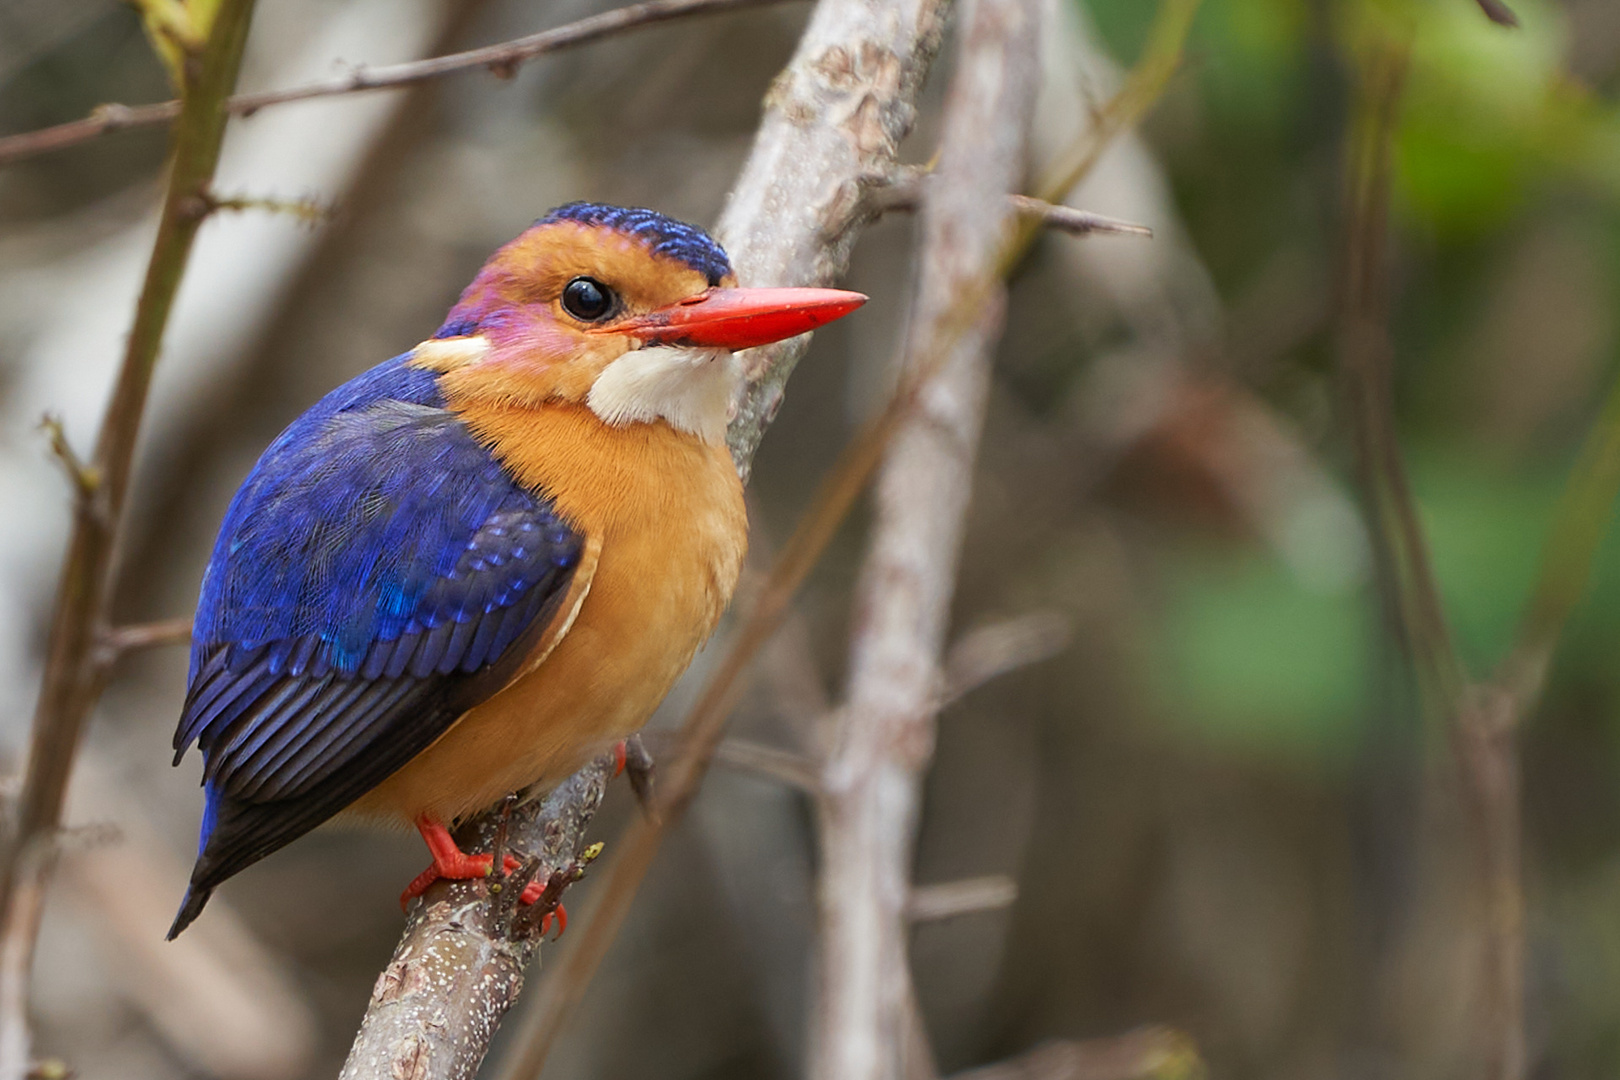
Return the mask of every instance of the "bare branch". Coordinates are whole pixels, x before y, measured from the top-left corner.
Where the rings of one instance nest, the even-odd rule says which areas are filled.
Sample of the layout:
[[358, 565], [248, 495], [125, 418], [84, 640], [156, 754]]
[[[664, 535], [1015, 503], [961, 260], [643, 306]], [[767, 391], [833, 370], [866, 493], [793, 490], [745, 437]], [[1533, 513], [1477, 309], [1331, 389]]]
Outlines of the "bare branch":
[[857, 591], [848, 698], [839, 718], [818, 804], [819, 884], [819, 959], [808, 1074], [814, 1080], [902, 1080], [906, 1070], [911, 990], [906, 953], [907, 896], [922, 774], [932, 756], [939, 666], [987, 393], [992, 351], [1000, 329], [1004, 298], [1000, 281], [1013, 208], [1007, 198], [1022, 177], [1035, 89], [1037, 20], [1033, 7], [1018, 0], [973, 0], [964, 10], [958, 74], [948, 94], [938, 169], [924, 188], [918, 286], [902, 370], [929, 372], [917, 405], [888, 451], [878, 483], [873, 532]]
[[1012, 905], [1018, 897], [1018, 886], [1010, 876], [1000, 874], [911, 888], [906, 907], [906, 918], [912, 922], [938, 921], [981, 912], [1003, 909]]
[[493, 850], [498, 829], [513, 851], [527, 851], [538, 857], [525, 867], [525, 876], [499, 881], [501, 902], [491, 902], [492, 881], [437, 882], [418, 902], [392, 959], [380, 976], [339, 1080], [468, 1080], [475, 1075], [496, 1029], [522, 988], [524, 970], [540, 946], [541, 922], [511, 901], [537, 872], [548, 880], [548, 895], [535, 905], [542, 913], [595, 855], [584, 836], [617, 764], [612, 754], [601, 757], [540, 800], [516, 807], [509, 815], [487, 814], [457, 832], [463, 850]]
[[[263, 108], [298, 101], [367, 91], [398, 88], [469, 70], [485, 69], [503, 78], [510, 77], [522, 63], [548, 53], [597, 41], [626, 31], [691, 15], [715, 13], [779, 3], [783, 0], [652, 0], [592, 16], [554, 29], [460, 53], [369, 69], [355, 66], [349, 74], [291, 88], [233, 96], [225, 105], [231, 114], [247, 116]], [[43, 129], [0, 138], [0, 166], [73, 145], [107, 133], [167, 123], [180, 116], [180, 101], [171, 101], [139, 106], [108, 104], [99, 106], [86, 118]]]
[[[67, 783], [85, 720], [99, 692], [103, 670], [98, 654], [98, 636], [111, 592], [115, 547], [128, 490], [135, 446], [153, 372], [167, 322], [202, 216], [194, 210], [199, 195], [207, 190], [217, 164], [227, 117], [222, 105], [237, 79], [254, 0], [221, 0], [207, 44], [196, 63], [186, 65], [185, 102], [174, 133], [173, 162], [158, 231], [125, 353], [89, 466], [96, 480], [93, 492], [75, 507], [73, 531], [59, 586], [16, 817], [0, 861], [0, 926], [20, 927], [13, 902], [27, 862], [39, 851], [47, 873], [51, 853], [45, 850], [59, 827]], [[0, 1059], [12, 1048], [0, 1046]]]

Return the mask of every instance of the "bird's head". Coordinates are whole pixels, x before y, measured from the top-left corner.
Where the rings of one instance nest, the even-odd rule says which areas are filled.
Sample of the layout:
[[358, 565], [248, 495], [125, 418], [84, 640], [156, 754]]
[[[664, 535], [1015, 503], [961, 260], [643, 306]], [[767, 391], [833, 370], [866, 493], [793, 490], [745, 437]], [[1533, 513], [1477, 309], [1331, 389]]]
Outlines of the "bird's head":
[[648, 210], [574, 202], [552, 211], [492, 256], [463, 294], [434, 338], [417, 347], [412, 363], [441, 372], [440, 384], [450, 402], [485, 402], [533, 407], [549, 402], [584, 403], [609, 425], [662, 420], [711, 442], [721, 442], [739, 377], [731, 352], [799, 335], [849, 313], [867, 300], [859, 293], [813, 288], [739, 288], [725, 252], [701, 230]]

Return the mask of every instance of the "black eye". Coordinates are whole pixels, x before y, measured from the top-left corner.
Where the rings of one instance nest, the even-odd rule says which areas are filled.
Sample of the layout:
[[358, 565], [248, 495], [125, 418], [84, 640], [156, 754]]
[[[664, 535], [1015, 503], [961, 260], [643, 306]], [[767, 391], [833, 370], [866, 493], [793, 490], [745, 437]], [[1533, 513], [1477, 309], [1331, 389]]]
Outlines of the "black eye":
[[572, 279], [564, 288], [561, 299], [562, 305], [569, 314], [583, 321], [597, 321], [610, 314], [615, 305], [612, 291], [605, 285], [592, 278], [582, 276]]

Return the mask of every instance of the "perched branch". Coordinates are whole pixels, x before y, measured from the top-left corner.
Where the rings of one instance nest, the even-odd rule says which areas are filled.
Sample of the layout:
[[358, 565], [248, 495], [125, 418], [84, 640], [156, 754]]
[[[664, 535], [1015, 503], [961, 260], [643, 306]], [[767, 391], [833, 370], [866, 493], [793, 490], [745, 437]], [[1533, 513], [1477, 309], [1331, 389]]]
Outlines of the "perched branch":
[[[369, 69], [355, 66], [348, 74], [291, 88], [238, 95], [230, 98], [225, 107], [233, 114], [247, 116], [263, 108], [293, 102], [366, 91], [398, 88], [469, 70], [485, 69], [502, 78], [510, 78], [522, 63], [548, 53], [600, 40], [618, 33], [687, 16], [763, 6], [783, 0], [652, 0], [592, 16], [554, 29], [460, 53]], [[171, 101], [139, 106], [107, 104], [98, 107], [86, 118], [43, 129], [0, 138], [0, 165], [74, 145], [107, 133], [170, 122], [182, 114], [180, 101]]]
[[[379, 979], [339, 1080], [471, 1080], [485, 1056], [491, 1038], [522, 988], [524, 970], [539, 948], [543, 923], [539, 918], [594, 855], [584, 836], [616, 767], [613, 754], [602, 756], [541, 799], [510, 809], [510, 816], [487, 814], [457, 832], [457, 841], [467, 850], [509, 850], [537, 856], [511, 878], [437, 883], [418, 901], [395, 953]], [[531, 878], [548, 880], [547, 894], [530, 911], [515, 904], [516, 897]]]
[[0, 857], [0, 926], [19, 926], [12, 904], [25, 866], [37, 858], [48, 872], [50, 845], [59, 826], [67, 783], [86, 717], [98, 695], [106, 668], [96, 646], [111, 592], [116, 541], [128, 490], [135, 446], [153, 372], [168, 317], [203, 216], [195, 211], [199, 196], [207, 190], [217, 165], [227, 114], [222, 106], [237, 78], [254, 0], [221, 0], [208, 41], [195, 63], [187, 64], [184, 103], [174, 135], [173, 162], [158, 231], [123, 359], [89, 466], [95, 487], [75, 505], [73, 531], [59, 586], [16, 818]]
[[1001, 269], [1013, 213], [1007, 197], [1022, 181], [1029, 121], [1035, 102], [1036, 8], [1020, 0], [970, 0], [963, 13], [958, 74], [947, 96], [938, 167], [924, 188], [917, 291], [902, 370], [930, 371], [914, 412], [894, 438], [878, 481], [872, 537], [857, 589], [847, 705], [840, 712], [817, 806], [820, 857], [818, 955], [808, 1074], [812, 1080], [901, 1080], [905, 1076], [910, 978], [906, 953], [907, 903], [923, 771], [932, 757], [940, 664], [990, 375], [1005, 300]]

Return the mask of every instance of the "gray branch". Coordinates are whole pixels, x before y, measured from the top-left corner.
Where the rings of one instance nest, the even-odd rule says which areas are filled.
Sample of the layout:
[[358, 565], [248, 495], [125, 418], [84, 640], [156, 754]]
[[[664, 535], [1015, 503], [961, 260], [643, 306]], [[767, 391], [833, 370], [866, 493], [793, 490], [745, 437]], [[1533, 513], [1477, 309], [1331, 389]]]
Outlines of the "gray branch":
[[1007, 196], [1020, 185], [1035, 88], [1038, 13], [1030, 0], [974, 0], [965, 11], [959, 71], [948, 95], [938, 170], [922, 194], [922, 240], [918, 286], [903, 363], [910, 372], [933, 372], [919, 394], [917, 407], [891, 444], [878, 482], [874, 531], [858, 586], [847, 705], [840, 714], [818, 804], [821, 863], [818, 983], [810, 1051], [810, 1080], [898, 1080], [905, 1075], [912, 993], [905, 946], [911, 865], [923, 772], [932, 756], [944, 640], [988, 387], [991, 353], [999, 335], [1005, 298], [1000, 276], [1013, 210]]
[[[468, 1080], [476, 1074], [496, 1030], [522, 989], [525, 969], [538, 952], [542, 934], [535, 912], [516, 903], [526, 877], [565, 884], [588, 859], [585, 833], [613, 775], [615, 760], [611, 754], [592, 762], [542, 799], [516, 806], [507, 823], [507, 849], [539, 858], [504, 884], [495, 879], [436, 883], [417, 903], [394, 955], [380, 976], [339, 1080]], [[456, 838], [465, 850], [492, 851], [496, 845], [500, 814], [485, 814], [458, 831]]]

